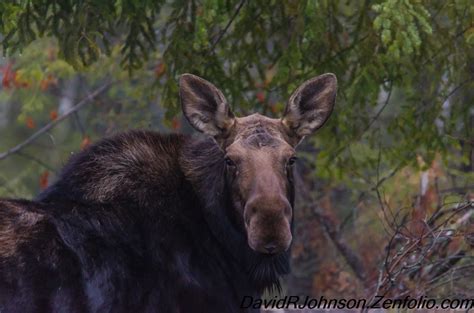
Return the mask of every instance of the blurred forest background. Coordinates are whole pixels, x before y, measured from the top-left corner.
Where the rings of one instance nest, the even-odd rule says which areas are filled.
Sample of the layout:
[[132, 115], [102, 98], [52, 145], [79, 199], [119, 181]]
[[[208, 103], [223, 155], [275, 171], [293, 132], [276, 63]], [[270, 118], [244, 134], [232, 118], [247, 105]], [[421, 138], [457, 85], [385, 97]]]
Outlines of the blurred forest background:
[[332, 1], [258, 0], [103, 0], [11, 0], [0, 2], [0, 40], [3, 53], [0, 66], [0, 197], [32, 198], [51, 183], [70, 155], [105, 136], [132, 128], [149, 128], [165, 132], [192, 132], [180, 113], [177, 79], [181, 73], [189, 72], [204, 77], [224, 91], [235, 112], [240, 115], [256, 112], [279, 117], [291, 92], [306, 79], [327, 72], [335, 72], [340, 83], [335, 111], [326, 126], [300, 146], [297, 187], [299, 195], [296, 211], [296, 234], [292, 252], [293, 273], [284, 280], [287, 293], [329, 297], [356, 296], [369, 298], [376, 294], [466, 298], [474, 296], [474, 3], [469, 0], [336, 0]]

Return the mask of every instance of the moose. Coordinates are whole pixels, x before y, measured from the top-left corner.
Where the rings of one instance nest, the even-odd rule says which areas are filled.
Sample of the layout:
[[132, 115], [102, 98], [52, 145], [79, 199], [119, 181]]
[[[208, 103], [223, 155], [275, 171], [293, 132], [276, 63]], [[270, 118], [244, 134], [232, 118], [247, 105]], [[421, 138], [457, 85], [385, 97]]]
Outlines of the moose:
[[191, 125], [206, 136], [166, 134], [145, 130], [130, 131], [106, 138], [73, 155], [54, 183], [33, 200], [0, 199], [0, 312], [36, 313], [40, 312], [115, 313], [163, 312], [167, 313], [258, 312], [258, 309], [240, 308], [244, 296], [260, 297], [264, 291], [280, 289], [279, 277], [290, 272], [289, 255], [291, 243], [295, 192], [293, 171], [296, 147], [304, 138], [323, 126], [332, 112], [336, 97], [337, 81], [334, 74], [323, 74], [305, 82], [290, 96], [282, 118], [270, 118], [257, 113], [243, 117], [236, 117], [222, 92], [208, 81], [191, 74], [183, 74], [179, 80], [180, 99], [184, 115]]

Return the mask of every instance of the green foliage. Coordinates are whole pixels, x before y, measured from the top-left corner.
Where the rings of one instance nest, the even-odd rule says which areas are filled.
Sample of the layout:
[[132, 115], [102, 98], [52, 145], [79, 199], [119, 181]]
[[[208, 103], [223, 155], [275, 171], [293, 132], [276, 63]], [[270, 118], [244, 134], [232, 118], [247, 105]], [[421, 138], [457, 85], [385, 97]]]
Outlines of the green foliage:
[[[318, 230], [313, 207], [320, 206], [337, 225], [337, 235], [359, 253], [376, 281], [388, 245], [391, 219], [404, 220], [422, 209], [427, 211], [465, 201], [474, 180], [474, 82], [474, 5], [472, 0], [300, 0], [80, 0], [0, 0], [0, 41], [5, 57], [0, 59], [0, 154], [27, 139], [41, 127], [50, 123], [104, 82], [114, 81], [108, 90], [20, 151], [0, 160], [0, 197], [33, 197], [53, 179], [72, 153], [105, 136], [131, 128], [148, 128], [164, 131], [192, 132], [180, 112], [177, 79], [183, 73], [190, 72], [204, 77], [223, 90], [237, 116], [257, 112], [276, 117], [281, 116], [287, 99], [296, 87], [309, 78], [327, 72], [337, 74], [339, 87], [335, 110], [328, 122], [316, 135], [306, 139], [299, 147], [305, 183], [318, 197], [303, 192], [295, 214], [296, 228], [293, 285], [304, 278], [304, 286], [316, 286], [316, 292], [305, 287], [297, 294], [322, 294], [337, 297], [348, 292], [347, 288], [369, 290], [354, 281], [348, 282], [347, 263], [336, 257], [335, 245], [320, 244], [328, 234]], [[467, 274], [452, 287], [459, 299], [459, 290], [473, 290]], [[420, 182], [428, 176], [429, 180], [425, 201], [421, 201]], [[392, 287], [411, 287], [404, 282], [389, 280]], [[410, 272], [419, 295], [419, 275]], [[313, 255], [320, 248], [331, 253]], [[458, 266], [465, 271], [466, 263], [459, 262]], [[336, 272], [340, 278], [327, 279]], [[436, 297], [447, 297], [445, 291]]]
[[39, 37], [50, 36], [57, 38], [59, 43], [61, 56], [72, 65], [78, 69], [96, 62], [102, 52], [110, 55], [110, 45], [118, 40], [122, 41], [123, 65], [131, 70], [140, 68], [151, 50], [155, 49], [155, 30], [153, 25], [159, 12], [163, 1], [136, 1], [132, 0], [112, 1], [43, 1], [27, 1], [9, 1], [0, 3], [0, 31], [4, 36], [2, 43], [4, 54], [12, 53], [23, 48]]
[[424, 7], [422, 3], [418, 2], [411, 3], [410, 0], [388, 0], [380, 4], [373, 5], [372, 9], [379, 14], [374, 20], [374, 29], [380, 33], [382, 43], [387, 49], [387, 56], [391, 57], [397, 60], [403, 57], [409, 57], [414, 53], [418, 53], [422, 42], [421, 33], [425, 33], [429, 35], [433, 32], [430, 23], [430, 13]]
[[[48, 120], [48, 114], [57, 104], [57, 93], [41, 91], [41, 82], [50, 75], [58, 80], [58, 89], [77, 75], [89, 87], [111, 77], [119, 82], [106, 94], [110, 105], [100, 106], [81, 114], [98, 118], [90, 126], [98, 138], [107, 130], [149, 125], [157, 127], [177, 125], [176, 118], [179, 114], [177, 76], [188, 71], [205, 77], [221, 88], [238, 114], [257, 112], [277, 116], [282, 113], [286, 100], [297, 85], [313, 76], [333, 71], [339, 79], [339, 91], [336, 109], [328, 124], [310, 141], [320, 153], [307, 155], [309, 162], [318, 164], [317, 175], [339, 182], [371, 185], [374, 172], [389, 173], [394, 167], [407, 165], [418, 167], [417, 155], [428, 163], [439, 153], [447, 164], [454, 159], [472, 163], [466, 143], [472, 136], [473, 77], [474, 7], [471, 1], [464, 0], [304, 1], [185, 0], [161, 1], [110, 0], [100, 1], [48, 1], [0, 1], [0, 38], [5, 54], [15, 59], [13, 67], [19, 77], [31, 83], [31, 89], [17, 89], [10, 98], [18, 107], [14, 114], [19, 127], [24, 127], [26, 117], [35, 115], [36, 124]], [[346, 173], [357, 173], [357, 178]], [[151, 108], [152, 114], [144, 113]]]

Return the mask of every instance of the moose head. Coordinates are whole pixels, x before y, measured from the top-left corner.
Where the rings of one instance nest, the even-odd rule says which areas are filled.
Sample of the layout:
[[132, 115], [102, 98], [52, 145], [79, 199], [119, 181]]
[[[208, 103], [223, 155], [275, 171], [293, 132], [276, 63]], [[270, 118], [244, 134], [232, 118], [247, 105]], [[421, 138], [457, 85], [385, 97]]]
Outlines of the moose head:
[[275, 255], [286, 251], [290, 246], [292, 239], [291, 227], [293, 215], [292, 201], [293, 183], [293, 166], [296, 160], [295, 149], [304, 137], [311, 134], [323, 126], [333, 110], [336, 96], [337, 82], [335, 75], [328, 73], [310, 79], [297, 88], [289, 99], [282, 118], [270, 118], [257, 113], [243, 117], [235, 117], [228, 102], [221, 91], [208, 81], [191, 74], [185, 74], [180, 77], [180, 95], [183, 112], [190, 124], [197, 130], [215, 139], [225, 155], [225, 180], [231, 195], [234, 213], [242, 229], [246, 234], [249, 247], [258, 253], [270, 255]]

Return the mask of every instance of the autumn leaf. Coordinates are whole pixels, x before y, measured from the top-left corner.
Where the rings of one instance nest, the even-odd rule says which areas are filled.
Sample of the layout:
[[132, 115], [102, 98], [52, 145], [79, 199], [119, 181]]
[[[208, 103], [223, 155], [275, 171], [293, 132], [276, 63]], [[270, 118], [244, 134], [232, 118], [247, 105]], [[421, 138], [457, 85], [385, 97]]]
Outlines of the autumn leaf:
[[40, 82], [40, 88], [42, 91], [46, 91], [51, 85], [57, 85], [57, 79], [53, 76], [54, 75], [48, 74], [46, 78], [42, 79]]
[[83, 139], [80, 146], [81, 149], [84, 149], [91, 144], [91, 140], [89, 136], [87, 135], [86, 134], [83, 138]]
[[155, 74], [156, 78], [159, 78], [165, 73], [166, 69], [166, 65], [163, 63], [161, 63], [157, 65], [155, 69]]
[[181, 125], [181, 124], [178, 118], [174, 117], [171, 124], [171, 128], [174, 130], [176, 130], [180, 129]]
[[21, 79], [16, 71], [15, 70], [12, 74], [11, 79], [13, 83], [16, 88], [21, 88], [23, 84], [22, 83]]
[[39, 181], [39, 185], [41, 190], [43, 190], [47, 188], [49, 180], [49, 173], [48, 171], [44, 171], [40, 176]]
[[27, 117], [26, 120], [26, 126], [31, 129], [37, 128], [36, 127], [36, 125], [32, 117]]
[[12, 71], [12, 65], [13, 64], [9, 63], [4, 70], [4, 73], [2, 81], [2, 86], [7, 89], [11, 87], [11, 84], [13, 80], [14, 75]]
[[52, 110], [50, 113], [50, 119], [54, 121], [55, 120], [57, 119], [58, 115], [57, 111], [56, 110]]

